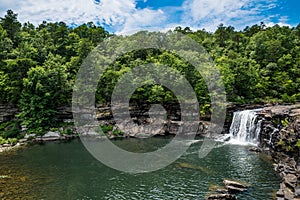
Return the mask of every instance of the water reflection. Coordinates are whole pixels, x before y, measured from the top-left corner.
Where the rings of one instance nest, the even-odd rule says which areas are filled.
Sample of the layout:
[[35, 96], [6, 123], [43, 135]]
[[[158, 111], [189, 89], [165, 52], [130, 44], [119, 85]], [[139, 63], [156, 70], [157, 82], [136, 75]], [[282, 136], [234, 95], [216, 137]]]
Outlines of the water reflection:
[[[0, 191], [1, 199], [117, 199], [204, 199], [209, 189], [216, 185], [221, 185], [224, 178], [239, 180], [251, 184], [250, 190], [238, 196], [241, 199], [271, 199], [272, 191], [278, 188], [279, 181], [272, 168], [272, 164], [263, 160], [258, 155], [249, 152], [247, 147], [230, 145], [222, 145], [212, 151], [208, 156], [203, 159], [198, 159], [198, 151], [202, 142], [192, 144], [189, 150], [179, 160], [163, 169], [151, 173], [131, 175], [120, 172], [109, 168], [100, 163], [96, 160], [88, 153], [79, 140], [72, 141], [74, 142], [64, 144], [56, 143], [52, 143], [40, 146], [38, 145], [7, 155], [0, 154], [0, 175], [8, 175], [10, 178], [0, 178]], [[152, 151], [159, 147], [168, 143], [168, 139], [162, 138], [152, 138], [145, 140], [119, 140], [113, 141], [122, 148], [134, 151]]]

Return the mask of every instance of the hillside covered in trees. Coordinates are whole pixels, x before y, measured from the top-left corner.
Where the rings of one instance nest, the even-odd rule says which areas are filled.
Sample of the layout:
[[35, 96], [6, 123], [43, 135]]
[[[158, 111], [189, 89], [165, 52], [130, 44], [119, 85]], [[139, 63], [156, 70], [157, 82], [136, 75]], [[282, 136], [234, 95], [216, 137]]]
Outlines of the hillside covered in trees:
[[[10, 10], [0, 20], [0, 103], [19, 106], [21, 113], [16, 117], [20, 120], [16, 123], [22, 123], [31, 131], [42, 134], [50, 128], [58, 126], [55, 117], [57, 107], [71, 104], [72, 90], [76, 75], [82, 63], [91, 50], [104, 40], [113, 36], [102, 27], [97, 26], [91, 22], [73, 28], [62, 22], [52, 23], [44, 22], [36, 27], [29, 22], [22, 24], [17, 20], [17, 14]], [[220, 25], [214, 33], [201, 30], [193, 31], [189, 28], [176, 27], [173, 31], [182, 33], [189, 36], [200, 44], [209, 52], [221, 74], [226, 89], [227, 101], [235, 103], [292, 103], [300, 100], [300, 24], [296, 27], [283, 27], [276, 25], [272, 27], [267, 27], [263, 23], [240, 30], [236, 30], [231, 26]], [[109, 103], [111, 94], [115, 84], [120, 76], [131, 68], [140, 64], [154, 62], [164, 64], [178, 70], [186, 76], [196, 92], [202, 113], [209, 113], [209, 107], [210, 99], [205, 84], [202, 79], [189, 64], [182, 61], [175, 55], [169, 52], [164, 52], [152, 49], [129, 53], [119, 58], [99, 82], [98, 90], [96, 95], [97, 103]], [[173, 94], [161, 85], [149, 85], [138, 89], [132, 98], [139, 99], [152, 103], [159, 103], [174, 99]], [[2, 124], [0, 130], [2, 137], [6, 139], [10, 137], [18, 137], [18, 130], [4, 133], [7, 126]]]

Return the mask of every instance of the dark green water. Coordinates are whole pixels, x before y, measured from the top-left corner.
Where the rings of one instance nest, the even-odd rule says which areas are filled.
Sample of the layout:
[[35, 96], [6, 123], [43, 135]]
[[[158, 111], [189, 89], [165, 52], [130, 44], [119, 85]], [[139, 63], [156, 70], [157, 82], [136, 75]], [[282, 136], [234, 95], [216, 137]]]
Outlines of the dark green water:
[[[214, 149], [206, 158], [199, 160], [197, 152], [202, 143], [193, 144], [189, 149], [179, 160], [167, 167], [155, 172], [143, 174], [131, 175], [108, 168], [92, 157], [78, 139], [69, 143], [51, 143], [44, 145], [37, 145], [8, 154], [0, 154], [0, 176], [6, 175], [6, 178], [0, 178], [0, 199], [110, 199], [115, 200], [126, 199], [203, 199], [216, 184], [221, 186], [224, 178], [246, 182], [252, 185], [248, 191], [238, 195], [238, 199], [247, 200], [254, 199], [263, 200], [272, 199], [272, 194], [279, 186], [279, 180], [272, 168], [272, 163], [263, 157], [248, 151], [249, 147], [241, 146], [227, 145]], [[162, 138], [153, 138], [149, 139], [131, 139], [114, 141], [116, 144], [131, 151], [138, 152], [153, 150], [167, 143], [170, 139]]]

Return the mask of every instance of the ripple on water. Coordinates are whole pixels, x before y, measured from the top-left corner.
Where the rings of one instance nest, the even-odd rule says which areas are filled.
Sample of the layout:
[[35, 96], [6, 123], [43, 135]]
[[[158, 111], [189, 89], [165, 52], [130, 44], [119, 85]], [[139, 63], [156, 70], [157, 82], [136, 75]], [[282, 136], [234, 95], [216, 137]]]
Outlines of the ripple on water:
[[[251, 184], [250, 189], [245, 193], [238, 195], [239, 199], [247, 200], [258, 199], [271, 199], [272, 195], [272, 191], [277, 189], [279, 185], [279, 181], [275, 173], [272, 168], [272, 164], [266, 161], [256, 154], [249, 152], [247, 147], [243, 147], [234, 145], [222, 145], [214, 149], [208, 156], [203, 159], [198, 159], [198, 150], [201, 146], [201, 142], [193, 143], [190, 148], [179, 160], [163, 169], [155, 172], [134, 175], [116, 171], [103, 165], [96, 160], [86, 151], [81, 142], [76, 140], [66, 144], [53, 143], [41, 146], [37, 145], [29, 148], [24, 151], [20, 151], [9, 155], [4, 156], [0, 153], [0, 175], [6, 175], [10, 178], [0, 178], [0, 191], [1, 199], [110, 199], [114, 200], [127, 199], [204, 199], [209, 190], [214, 187], [220, 187], [224, 178], [242, 181]], [[150, 139], [148, 144], [147, 140], [139, 141], [132, 140], [124, 142], [118, 140], [119, 146], [126, 146], [131, 150], [143, 148], [152, 150], [169, 141], [162, 138]]]

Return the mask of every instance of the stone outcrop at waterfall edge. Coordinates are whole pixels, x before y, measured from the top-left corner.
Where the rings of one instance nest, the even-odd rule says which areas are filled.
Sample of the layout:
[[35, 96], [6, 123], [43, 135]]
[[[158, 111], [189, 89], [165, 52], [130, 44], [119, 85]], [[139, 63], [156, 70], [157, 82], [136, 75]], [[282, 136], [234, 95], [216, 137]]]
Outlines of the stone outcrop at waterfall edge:
[[289, 199], [293, 200], [300, 199], [300, 104], [294, 104], [296, 105], [278, 106], [273, 106], [264, 108], [260, 113], [261, 117], [265, 118], [262, 127], [262, 131], [260, 137], [260, 146], [264, 152], [270, 154], [273, 158], [276, 163], [275, 168], [281, 178], [281, 182], [280, 187], [276, 194], [278, 200]]

